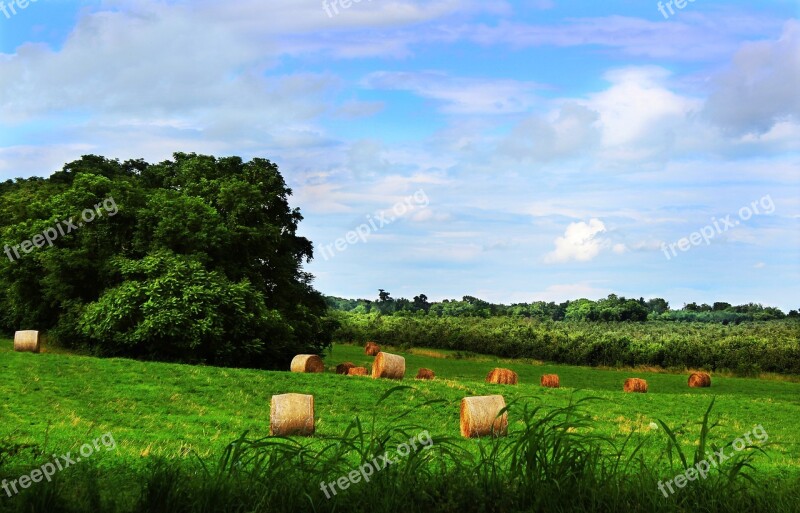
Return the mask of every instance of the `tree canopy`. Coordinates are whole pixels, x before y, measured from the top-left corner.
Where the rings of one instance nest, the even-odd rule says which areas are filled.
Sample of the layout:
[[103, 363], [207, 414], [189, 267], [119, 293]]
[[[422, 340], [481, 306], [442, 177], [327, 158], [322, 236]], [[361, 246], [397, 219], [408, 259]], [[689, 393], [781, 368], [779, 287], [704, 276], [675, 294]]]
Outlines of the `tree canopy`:
[[[312, 242], [296, 234], [302, 214], [289, 204], [290, 191], [274, 162], [258, 158], [245, 162], [239, 157], [217, 158], [203, 155], [175, 153], [173, 159], [153, 165], [138, 159], [124, 162], [91, 155], [68, 164], [48, 178], [17, 179], [0, 184], [0, 240], [8, 258], [0, 259], [0, 323], [2, 330], [45, 329], [56, 342], [68, 346], [85, 346], [99, 354], [275, 369], [286, 365], [291, 356], [300, 352], [319, 352], [330, 344], [330, 327], [323, 317], [327, 306], [322, 295], [311, 287], [313, 277], [302, 268], [313, 256]], [[38, 234], [52, 237], [37, 245]]]

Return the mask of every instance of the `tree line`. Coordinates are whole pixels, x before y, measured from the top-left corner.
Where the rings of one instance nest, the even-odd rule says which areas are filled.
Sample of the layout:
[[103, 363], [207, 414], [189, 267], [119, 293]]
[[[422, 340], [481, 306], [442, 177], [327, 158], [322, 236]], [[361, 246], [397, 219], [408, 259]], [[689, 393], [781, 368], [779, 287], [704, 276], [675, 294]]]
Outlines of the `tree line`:
[[596, 301], [584, 298], [560, 303], [540, 301], [507, 305], [491, 303], [472, 296], [463, 296], [462, 300], [448, 299], [438, 302], [430, 302], [425, 294], [420, 294], [412, 299], [392, 298], [390, 293], [380, 288], [377, 300], [361, 299], [348, 299], [330, 296], [326, 297], [327, 305], [334, 310], [357, 313], [374, 313], [401, 316], [472, 317], [482, 318], [501, 317], [526, 318], [539, 320], [570, 321], [640, 322], [657, 320], [695, 322], [717, 322], [722, 324], [783, 319], [787, 317], [799, 318], [798, 310], [792, 310], [787, 314], [777, 308], [751, 303], [735, 306], [725, 302], [716, 302], [712, 305], [692, 303], [686, 304], [680, 309], [672, 309], [664, 298], [638, 299], [627, 298], [613, 294]]

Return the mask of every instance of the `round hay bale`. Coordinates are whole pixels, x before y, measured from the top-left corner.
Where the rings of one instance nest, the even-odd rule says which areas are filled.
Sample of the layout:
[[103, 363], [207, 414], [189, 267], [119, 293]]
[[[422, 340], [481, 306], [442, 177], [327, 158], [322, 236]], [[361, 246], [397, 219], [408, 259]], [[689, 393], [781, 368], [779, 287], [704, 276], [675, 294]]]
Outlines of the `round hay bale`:
[[502, 395], [492, 395], [488, 396], [476, 396], [462, 398], [460, 412], [460, 428], [462, 436], [468, 438], [487, 436], [506, 436], [508, 426], [508, 416], [506, 411], [498, 417], [499, 412], [507, 406]]
[[336, 373], [339, 374], [347, 375], [349, 370], [355, 367], [354, 363], [349, 362], [345, 362], [336, 366]]
[[559, 376], [555, 374], [547, 374], [541, 376], [541, 386], [545, 387], [554, 388], [559, 388], [560, 386]]
[[704, 372], [695, 372], [690, 375], [688, 379], [688, 386], [692, 388], [703, 388], [711, 386], [711, 378], [709, 374]]
[[375, 358], [372, 369], [372, 378], [403, 379], [405, 372], [405, 357], [384, 352], [379, 352]]
[[290, 365], [291, 372], [308, 373], [319, 373], [324, 372], [324, 361], [317, 355], [302, 354], [294, 357]]
[[41, 348], [41, 339], [38, 330], [23, 330], [21, 331], [16, 331], [14, 338], [14, 351], [21, 352], [28, 352], [39, 353]]
[[381, 350], [380, 351], [380, 346], [374, 342], [371, 341], [366, 343], [365, 349], [365, 354], [371, 356], [377, 356], [377, 355]]
[[487, 375], [486, 380], [487, 383], [500, 384], [509, 384], [516, 385], [518, 382], [518, 375], [514, 372], [508, 369], [499, 368], [495, 368]]
[[367, 376], [368, 372], [367, 368], [363, 367], [354, 367], [349, 369], [347, 375], [352, 376]]
[[285, 394], [272, 396], [270, 411], [270, 436], [309, 436], [315, 433], [314, 411], [314, 395], [291, 393]]
[[626, 392], [647, 393], [648, 387], [646, 380], [637, 378], [629, 378], [625, 380], [623, 389], [625, 393]]
[[431, 380], [435, 378], [435, 374], [432, 370], [425, 368], [420, 368], [416, 376], [416, 379], [429, 380]]

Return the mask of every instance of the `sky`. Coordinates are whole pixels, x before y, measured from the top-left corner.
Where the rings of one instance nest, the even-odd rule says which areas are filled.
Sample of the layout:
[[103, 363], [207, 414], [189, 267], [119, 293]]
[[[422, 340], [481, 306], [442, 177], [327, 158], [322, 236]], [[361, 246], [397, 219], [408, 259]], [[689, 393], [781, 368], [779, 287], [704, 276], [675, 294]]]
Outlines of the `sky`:
[[800, 6], [796, 1], [591, 1], [355, 0], [117, 1], [7, 0], [0, 5], [0, 179], [48, 175], [85, 154], [160, 162], [177, 152], [267, 158], [277, 164], [293, 192], [290, 203], [304, 214], [299, 233], [314, 242], [315, 259], [304, 267], [315, 276], [315, 288], [329, 295], [375, 299], [380, 287], [398, 298], [426, 294], [432, 301], [469, 295], [500, 303], [604, 297], [611, 293], [632, 297], [663, 297], [676, 309], [688, 302], [760, 303], [788, 310], [800, 308]]

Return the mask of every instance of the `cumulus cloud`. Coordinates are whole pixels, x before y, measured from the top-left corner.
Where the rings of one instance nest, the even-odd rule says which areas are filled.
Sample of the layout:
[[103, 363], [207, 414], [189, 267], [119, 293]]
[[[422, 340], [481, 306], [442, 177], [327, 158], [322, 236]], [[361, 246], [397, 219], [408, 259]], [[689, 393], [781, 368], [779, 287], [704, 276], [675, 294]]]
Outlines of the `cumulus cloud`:
[[800, 20], [790, 20], [785, 24], [783, 32], [778, 40], [745, 43], [735, 56], [730, 67], [715, 78], [714, 87], [706, 104], [705, 113], [716, 124], [733, 133], [767, 133], [776, 123], [789, 121], [800, 122], [800, 26]]
[[631, 149], [638, 157], [643, 153], [661, 150], [675, 139], [676, 133], [693, 111], [703, 106], [701, 101], [681, 96], [670, 90], [665, 83], [671, 73], [663, 68], [652, 66], [616, 69], [606, 73], [605, 78], [612, 83], [610, 88], [590, 96], [587, 106], [599, 113], [599, 122], [602, 129], [602, 143], [608, 148]]
[[596, 257], [604, 247], [608, 247], [608, 241], [600, 235], [607, 231], [604, 223], [598, 219], [592, 218], [587, 222], [579, 222], [571, 223], [567, 228], [563, 236], [555, 239], [555, 249], [546, 255], [544, 259], [546, 263], [562, 263], [572, 261], [578, 261], [582, 262], [589, 261]]

